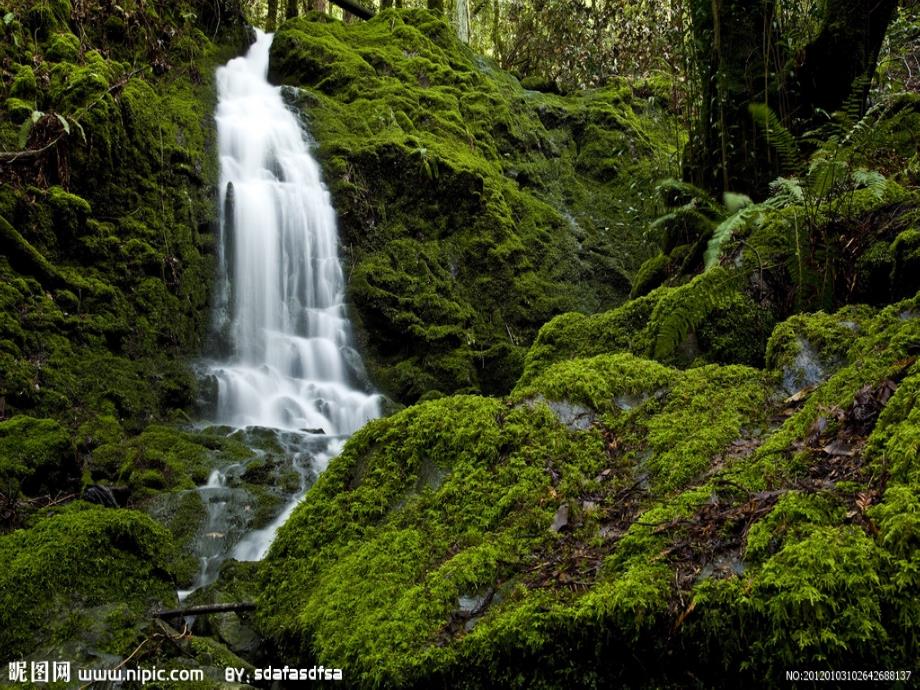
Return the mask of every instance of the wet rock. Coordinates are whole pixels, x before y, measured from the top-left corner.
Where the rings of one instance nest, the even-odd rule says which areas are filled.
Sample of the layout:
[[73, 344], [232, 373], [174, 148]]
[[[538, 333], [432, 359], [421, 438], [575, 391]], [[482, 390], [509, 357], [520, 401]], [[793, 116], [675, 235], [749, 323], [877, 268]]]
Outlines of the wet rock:
[[567, 504], [562, 504], [556, 511], [552, 524], [549, 529], [553, 532], [559, 532], [567, 526], [569, 522], [569, 508]]
[[563, 401], [559, 402], [551, 401], [547, 403], [561, 423], [571, 430], [580, 431], [588, 429], [594, 422], [596, 418], [596, 414], [588, 408], [580, 405]]
[[792, 395], [802, 389], [817, 385], [825, 380], [828, 374], [825, 366], [809, 342], [803, 338], [798, 338], [799, 350], [792, 363], [783, 368], [783, 388], [787, 394]]
[[697, 582], [709, 579], [719, 579], [732, 576], [739, 576], [744, 574], [745, 568], [743, 562], [736, 556], [732, 555], [718, 556], [711, 562], [704, 565], [696, 579]]
[[84, 489], [82, 496], [82, 500], [92, 503], [111, 508], [118, 508], [120, 504], [111, 488], [107, 486], [99, 485], [90, 485]]

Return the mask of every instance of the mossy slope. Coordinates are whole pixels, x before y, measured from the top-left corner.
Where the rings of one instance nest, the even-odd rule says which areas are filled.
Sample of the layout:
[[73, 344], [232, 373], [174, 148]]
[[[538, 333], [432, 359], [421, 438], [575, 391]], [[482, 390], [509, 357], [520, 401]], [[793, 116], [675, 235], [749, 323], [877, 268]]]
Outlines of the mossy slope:
[[[915, 528], [910, 526], [918, 487], [916, 399], [920, 384], [920, 296], [878, 312], [861, 312], [858, 326], [835, 329], [826, 315], [802, 316], [777, 328], [770, 352], [780, 353], [791, 328], [833, 366], [824, 382], [784, 402], [782, 357], [772, 356], [773, 369], [712, 365], [682, 371], [625, 353], [559, 361], [519, 385], [511, 398], [453, 397], [421, 404], [367, 426], [352, 439], [283, 528], [263, 568], [262, 630], [282, 644], [283, 655], [349, 669], [361, 687], [420, 687], [439, 682], [458, 687], [585, 687], [614, 682], [645, 685], [724, 685], [778, 678], [792, 665], [837, 668], [856, 659], [907, 668], [918, 631]], [[851, 322], [848, 310], [835, 323]]]
[[428, 12], [387, 10], [368, 22], [345, 24], [312, 15], [283, 24], [272, 46], [270, 76], [278, 82], [301, 88], [289, 96], [302, 111], [315, 138], [339, 217], [354, 315], [373, 377], [388, 393], [407, 403], [428, 392], [507, 392], [519, 374], [523, 356], [539, 325], [564, 310], [593, 311], [620, 303], [629, 291], [630, 277], [648, 251], [641, 236], [641, 221], [657, 203], [648, 190], [680, 143], [667, 138], [668, 115], [654, 95], [642, 94], [624, 81], [566, 98], [524, 90], [517, 81], [458, 42], [447, 24]]

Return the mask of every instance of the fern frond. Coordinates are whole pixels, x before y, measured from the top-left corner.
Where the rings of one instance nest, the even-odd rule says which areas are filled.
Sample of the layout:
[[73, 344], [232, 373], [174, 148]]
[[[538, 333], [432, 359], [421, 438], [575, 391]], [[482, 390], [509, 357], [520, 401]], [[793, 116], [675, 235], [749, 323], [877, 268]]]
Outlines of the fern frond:
[[730, 287], [731, 279], [727, 271], [721, 267], [716, 267], [695, 277], [690, 283], [670, 290], [658, 303], [653, 311], [650, 321], [654, 329], [653, 357], [660, 360], [671, 354], [684, 340], [691, 331], [697, 328], [714, 309], [728, 305], [734, 292]]
[[847, 178], [847, 167], [846, 163], [835, 158], [828, 158], [818, 157], [811, 161], [806, 177], [806, 185], [811, 196], [819, 200], [824, 199]]
[[889, 182], [882, 174], [877, 171], [860, 168], [852, 172], [851, 178], [856, 187], [869, 189], [877, 199], [882, 200], [886, 195], [890, 187]]
[[752, 198], [744, 194], [732, 192], [723, 192], [723, 204], [730, 213], [734, 213], [744, 208], [753, 204]]
[[748, 205], [732, 214], [716, 227], [704, 253], [704, 270], [709, 270], [717, 261], [722, 244], [738, 230], [746, 226], [749, 221], [760, 213], [760, 207], [753, 205]]
[[792, 205], [803, 204], [805, 197], [805, 193], [802, 182], [799, 178], [794, 178], [780, 177], [770, 183], [771, 196], [761, 204], [768, 208], [777, 209]]
[[801, 159], [801, 154], [798, 142], [795, 137], [782, 123], [774, 111], [767, 105], [763, 103], [749, 103], [748, 109], [756, 126], [764, 130], [769, 143], [779, 155], [782, 166], [786, 169], [793, 169], [797, 167]]
[[847, 99], [844, 103], [841, 109], [845, 117], [845, 124], [851, 127], [855, 126], [861, 119], [863, 115], [864, 101], [864, 94], [870, 82], [870, 78], [866, 73], [856, 78], [851, 85], [851, 90]]

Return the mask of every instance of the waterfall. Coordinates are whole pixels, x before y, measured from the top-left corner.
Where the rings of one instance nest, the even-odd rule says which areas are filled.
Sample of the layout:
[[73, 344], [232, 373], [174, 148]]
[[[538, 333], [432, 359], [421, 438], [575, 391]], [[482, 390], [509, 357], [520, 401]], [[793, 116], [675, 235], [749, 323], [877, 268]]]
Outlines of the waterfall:
[[217, 71], [218, 99], [216, 117], [220, 158], [221, 313], [230, 344], [230, 360], [213, 367], [218, 383], [218, 422], [238, 427], [253, 425], [290, 430], [321, 429], [328, 435], [348, 435], [379, 414], [379, 397], [354, 387], [360, 380], [349, 356], [349, 328], [344, 301], [345, 281], [339, 257], [335, 215], [317, 163], [312, 157], [298, 118], [283, 102], [281, 91], [266, 80], [272, 35], [258, 32], [256, 41], [244, 57], [236, 58]]
[[215, 310], [216, 329], [225, 343], [226, 357], [206, 367], [217, 382], [216, 424], [243, 430], [250, 427], [271, 428], [287, 459], [300, 476], [300, 489], [271, 523], [241, 536], [238, 528], [242, 490], [227, 487], [228, 475], [239, 485], [240, 465], [217, 470], [199, 491], [208, 507], [208, 531], [198, 542], [201, 571], [191, 590], [179, 592], [182, 597], [214, 581], [221, 562], [231, 555], [241, 561], [262, 559], [280, 527], [329, 460], [340, 451], [345, 439], [371, 418], [379, 416], [381, 397], [369, 390], [359, 357], [350, 346], [350, 327], [344, 302], [345, 280], [339, 257], [336, 221], [330, 196], [297, 116], [284, 103], [280, 89], [266, 80], [272, 35], [257, 31], [257, 39], [245, 56], [231, 60], [217, 71], [218, 102], [215, 116], [220, 160], [220, 248]]

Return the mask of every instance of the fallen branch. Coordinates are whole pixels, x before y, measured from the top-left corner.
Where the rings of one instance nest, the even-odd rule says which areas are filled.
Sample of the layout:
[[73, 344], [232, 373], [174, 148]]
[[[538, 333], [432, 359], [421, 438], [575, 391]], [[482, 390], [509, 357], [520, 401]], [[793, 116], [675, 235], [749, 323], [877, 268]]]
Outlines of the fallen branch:
[[374, 10], [366, 7], [362, 4], [353, 0], [330, 0], [331, 3], [336, 5], [353, 15], [365, 20], [371, 19], [375, 14]]
[[162, 610], [154, 613], [152, 617], [163, 619], [195, 615], [201, 615], [215, 613], [250, 611], [256, 608], [255, 604], [251, 602], [239, 602], [237, 603], [213, 604], [192, 606], [178, 609]]

